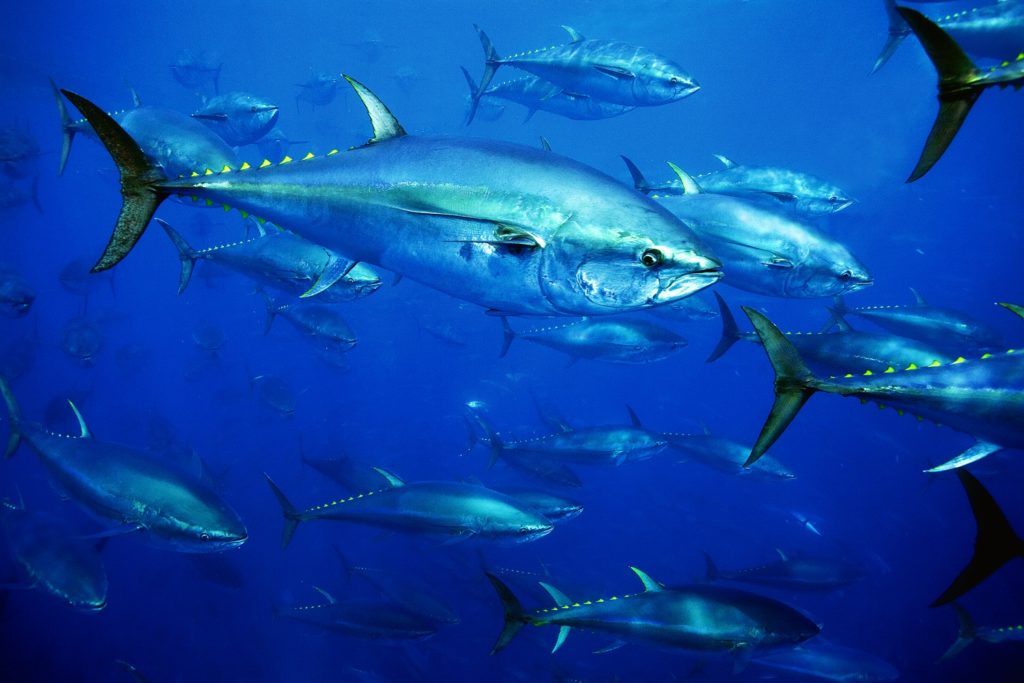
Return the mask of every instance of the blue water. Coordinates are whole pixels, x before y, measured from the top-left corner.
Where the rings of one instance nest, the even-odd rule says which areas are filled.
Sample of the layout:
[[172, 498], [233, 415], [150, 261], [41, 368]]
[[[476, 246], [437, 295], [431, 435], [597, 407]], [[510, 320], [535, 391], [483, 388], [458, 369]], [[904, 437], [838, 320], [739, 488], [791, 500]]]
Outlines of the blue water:
[[[744, 162], [797, 168], [835, 181], [859, 201], [823, 223], [873, 271], [876, 284], [850, 298], [850, 305], [910, 303], [909, 285], [934, 303], [969, 311], [1019, 340], [1023, 328], [993, 301], [1023, 301], [1020, 100], [1013, 92], [986, 92], [948, 153], [925, 179], [904, 185], [935, 114], [934, 72], [912, 38], [881, 73], [867, 77], [886, 30], [881, 2], [693, 0], [686, 2], [258, 2], [92, 3], [43, 0], [7, 10], [1, 31], [3, 123], [29, 130], [42, 148], [35, 170], [42, 213], [25, 204], [0, 213], [0, 259], [27, 276], [39, 295], [28, 318], [0, 320], [0, 346], [37, 333], [35, 362], [12, 384], [28, 419], [42, 419], [52, 400], [73, 396], [97, 438], [145, 448], [158, 419], [220, 475], [222, 493], [247, 523], [249, 542], [224, 556], [241, 578], [212, 582], [185, 556], [150, 547], [136, 537], [114, 538], [103, 552], [110, 581], [109, 606], [96, 615], [74, 612], [37, 590], [0, 593], [0, 681], [129, 681], [114, 660], [128, 660], [151, 681], [584, 681], [792, 680], [753, 665], [735, 676], [728, 660], [695, 668], [695, 658], [638, 644], [595, 656], [608, 638], [577, 632], [552, 656], [555, 628], [528, 629], [504, 652], [488, 657], [502, 614], [472, 544], [447, 545], [330, 522], [303, 524], [288, 550], [279, 549], [281, 518], [261, 473], [270, 473], [298, 504], [316, 504], [336, 494], [336, 486], [300, 463], [300, 444], [311, 457], [351, 454], [394, 470], [407, 480], [480, 478], [494, 485], [516, 477], [500, 465], [488, 472], [484, 447], [465, 455], [464, 403], [485, 400], [503, 433], [541, 433], [529, 396], [532, 389], [578, 425], [625, 423], [628, 402], [651, 428], [673, 431], [701, 429], [752, 443], [771, 402], [771, 372], [760, 349], [742, 344], [712, 366], [702, 361], [719, 337], [718, 320], [674, 325], [691, 343], [670, 359], [642, 367], [577, 361], [522, 341], [500, 360], [500, 325], [477, 308], [406, 280], [344, 309], [359, 339], [344, 371], [325, 365], [287, 324], [262, 335], [264, 304], [249, 282], [201, 263], [187, 293], [175, 296], [179, 260], [160, 231], [151, 229], [106, 285], [90, 293], [85, 313], [106, 337], [93, 366], [85, 367], [60, 351], [62, 330], [86, 305], [56, 279], [66, 262], [99, 255], [118, 211], [117, 173], [99, 144], [76, 139], [66, 174], [56, 178], [59, 126], [46, 76], [112, 110], [128, 106], [130, 84], [145, 102], [191, 112], [198, 99], [171, 78], [169, 66], [183, 48], [221, 53], [221, 90], [249, 89], [281, 105], [280, 128], [314, 152], [360, 144], [371, 132], [362, 107], [347, 90], [328, 106], [295, 108], [296, 86], [315, 72], [352, 73], [388, 103], [410, 134], [472, 135], [535, 145], [543, 134], [556, 151], [626, 180], [618, 155], [627, 153], [654, 178], [668, 177], [667, 159], [696, 174], [716, 167], [713, 152]], [[971, 445], [968, 436], [830, 396], [816, 396], [772, 452], [799, 476], [794, 482], [748, 482], [664, 457], [611, 470], [581, 470], [584, 513], [533, 544], [484, 548], [489, 566], [544, 573], [574, 598], [637, 591], [630, 564], [669, 584], [701, 579], [705, 550], [727, 569], [770, 561], [776, 549], [849, 557], [867, 566], [867, 579], [833, 594], [772, 593], [812, 615], [829, 641], [865, 650], [894, 664], [908, 681], [1013, 681], [1024, 668], [1021, 646], [977, 643], [949, 662], [934, 663], [956, 635], [952, 611], [926, 608], [969, 559], [975, 529], [963, 491], [952, 474], [930, 480], [920, 471]], [[462, 128], [466, 91], [459, 65], [479, 76], [482, 55], [472, 24], [485, 28], [502, 53], [563, 42], [565, 23], [590, 36], [641, 44], [680, 62], [703, 86], [689, 99], [603, 121], [570, 121], [540, 112], [525, 124], [512, 104], [500, 121]], [[274, 605], [316, 602], [315, 584], [341, 597], [374, 596], [367, 583], [343, 578], [330, 544], [360, 564], [418, 575], [436, 586], [462, 618], [422, 643], [397, 644], [336, 636], [273, 615]], [[82, 511], [57, 497], [38, 461], [26, 450], [0, 466], [0, 495], [90, 525]], [[1006, 625], [1024, 620], [1024, 564], [1012, 562], [962, 600], [980, 625]], [[241, 238], [238, 214], [195, 209], [170, 201], [158, 213], [202, 246]], [[1019, 453], [993, 455], [977, 472], [1012, 521], [1024, 531]], [[764, 299], [718, 285], [733, 305], [757, 305], [787, 329], [817, 329], [826, 317], [822, 301]], [[297, 393], [296, 413], [287, 419], [258, 401], [248, 386], [250, 375], [280, 375]], [[201, 319], [219, 324], [227, 338], [216, 359], [206, 358], [190, 337]], [[466, 345], [453, 347], [418, 329], [424, 316], [456, 328]], [[821, 537], [794, 522], [793, 509], [811, 517]], [[526, 605], [548, 606], [531, 590]], [[239, 158], [260, 161], [251, 146]], [[380, 40], [379, 50], [351, 43]]]

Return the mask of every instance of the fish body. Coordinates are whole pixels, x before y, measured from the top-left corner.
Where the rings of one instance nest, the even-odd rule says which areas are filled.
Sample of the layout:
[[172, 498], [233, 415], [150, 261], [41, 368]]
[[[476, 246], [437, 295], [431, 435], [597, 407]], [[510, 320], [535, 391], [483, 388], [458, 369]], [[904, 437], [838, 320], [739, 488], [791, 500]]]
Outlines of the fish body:
[[299, 522], [320, 519], [345, 521], [415, 534], [433, 536], [454, 540], [470, 538], [524, 542], [535, 540], [549, 533], [553, 527], [548, 520], [510, 497], [483, 487], [455, 482], [417, 482], [405, 484], [390, 474], [391, 487], [334, 500], [302, 510], [295, 509], [281, 491], [267, 478], [286, 516], [282, 546], [288, 544]]
[[67, 355], [88, 365], [94, 362], [95, 358], [102, 348], [104, 343], [103, 334], [95, 324], [84, 318], [75, 318], [66, 325], [62, 333], [61, 348]]
[[505, 342], [501, 355], [504, 356], [514, 338], [521, 337], [537, 344], [551, 348], [574, 357], [618, 363], [641, 364], [663, 360], [687, 345], [686, 339], [669, 329], [648, 321], [632, 319], [602, 319], [593, 320], [585, 319], [577, 322], [522, 331], [514, 332], [507, 321], [503, 319]]
[[750, 446], [726, 438], [705, 434], [663, 433], [670, 448], [684, 455], [686, 460], [727, 474], [762, 480], [792, 480], [797, 476], [773, 457], [765, 455], [749, 468], [744, 466], [750, 451]]
[[641, 428], [629, 426], [609, 426], [584, 428], [528, 439], [501, 443], [502, 457], [508, 457], [506, 453], [514, 453], [513, 458], [535, 459], [547, 462], [596, 466], [618, 466], [625, 463], [646, 460], [662, 452], [668, 443], [665, 438]]
[[305, 82], [297, 85], [299, 92], [296, 98], [296, 102], [303, 101], [315, 106], [324, 106], [331, 103], [335, 98], [342, 80], [336, 75], [321, 73], [313, 76]]
[[783, 649], [762, 655], [754, 655], [753, 663], [774, 670], [799, 674], [813, 678], [844, 683], [897, 680], [901, 673], [889, 663], [869, 653], [855, 649], [818, 641], [790, 649]]
[[357, 343], [356, 336], [334, 305], [305, 300], [283, 305], [276, 304], [267, 299], [267, 319], [266, 328], [268, 332], [274, 318], [280, 316], [286, 320], [301, 333], [321, 347], [336, 352], [344, 352], [352, 349]]
[[582, 513], [583, 505], [577, 501], [569, 499], [563, 496], [534, 488], [513, 486], [502, 486], [495, 490], [511, 497], [530, 508], [538, 512], [547, 519], [553, 522], [559, 522], [571, 519]]
[[184, 50], [178, 56], [175, 62], [170, 67], [172, 75], [177, 82], [183, 86], [194, 91], [210, 86], [213, 92], [217, 94], [219, 87], [219, 78], [222, 66], [220, 58], [216, 53], [204, 52], [195, 52], [191, 50]]
[[650, 309], [650, 313], [661, 318], [686, 322], [690, 322], [714, 319], [719, 314], [708, 304], [700, 294], [683, 299]]
[[102, 270], [122, 259], [144, 230], [152, 211], [166, 195], [179, 194], [230, 205], [278, 224], [359, 261], [377, 264], [447, 293], [508, 314], [581, 315], [640, 309], [682, 298], [720, 279], [719, 263], [707, 256], [686, 226], [663, 208], [591, 168], [544, 150], [484, 140], [408, 136], [379, 100], [358, 83], [351, 81], [371, 113], [376, 141], [350, 151], [273, 165], [169, 181], [152, 175], [124, 132], [98, 108], [75, 94], [68, 95], [104, 133], [121, 163], [125, 203], [116, 238], [96, 268]]
[[0, 127], [0, 174], [11, 180], [23, 179], [34, 175], [36, 170], [36, 162], [40, 154], [40, 150], [37, 141], [28, 133], [13, 127]]
[[8, 509], [0, 512], [0, 523], [12, 555], [31, 583], [73, 608], [89, 611], [103, 610], [107, 603], [108, 580], [99, 552], [93, 544], [73, 537], [72, 532], [59, 522], [45, 515], [28, 512], [24, 509]]
[[845, 587], [863, 578], [863, 573], [860, 568], [845, 562], [825, 557], [799, 556], [788, 556], [779, 550], [780, 559], [765, 564], [729, 572], [719, 570], [709, 555], [705, 554], [708, 581], [721, 580], [748, 583], [780, 589], [802, 591], [830, 591]]
[[36, 294], [28, 280], [15, 271], [0, 266], [0, 312], [4, 317], [13, 318], [22, 317], [28, 313], [34, 301]]
[[7, 453], [11, 456], [21, 439], [32, 448], [58, 488], [98, 518], [107, 520], [125, 529], [144, 531], [148, 539], [156, 545], [184, 552], [214, 552], [241, 545], [247, 538], [245, 527], [234, 511], [207, 485], [161, 460], [148, 457], [137, 451], [121, 445], [99, 441], [93, 438], [77, 410], [81, 431], [79, 436], [54, 433], [37, 424], [23, 423], [16, 403], [6, 384], [0, 380], [0, 386], [11, 417], [12, 431]]
[[192, 118], [200, 120], [231, 146], [240, 146], [254, 143], [267, 134], [275, 126], [278, 116], [278, 107], [264, 99], [249, 93], [235, 91], [215, 96], [207, 101], [201, 108], [192, 114]]
[[543, 111], [574, 120], [601, 120], [621, 115], [633, 110], [635, 106], [612, 103], [592, 96], [568, 91], [540, 78], [531, 75], [491, 85], [482, 95], [482, 100], [476, 116], [484, 119], [483, 109], [495, 99], [513, 102], [528, 109], [528, 119], [537, 111]]
[[316, 302], [335, 303], [351, 301], [373, 293], [382, 284], [379, 277], [368, 265], [352, 262], [333, 251], [286, 231], [263, 231], [258, 237], [201, 249], [192, 248], [180, 234], [164, 221], [157, 219], [176, 247], [181, 263], [179, 293], [183, 292], [189, 283], [196, 261], [203, 260], [236, 271], [258, 282], [297, 296], [315, 297]]
[[264, 404], [286, 417], [292, 416], [296, 408], [296, 396], [294, 391], [288, 383], [282, 378], [266, 375], [259, 375], [250, 378], [250, 386], [255, 392], [258, 399]]
[[798, 644], [817, 634], [821, 628], [797, 610], [776, 600], [739, 590], [703, 585], [666, 588], [633, 567], [643, 582], [645, 590], [639, 593], [575, 602], [553, 587], [541, 584], [555, 599], [556, 607], [525, 612], [511, 591], [495, 576], [487, 574], [505, 609], [505, 627], [491, 653], [503, 649], [524, 624], [560, 626], [560, 633], [554, 650], [558, 650], [573, 627], [615, 635], [624, 640], [640, 641], [688, 650], [715, 653], [735, 653], [749, 647], [757, 651]]
[[400, 606], [377, 600], [345, 600], [278, 608], [278, 613], [289, 618], [327, 630], [363, 638], [397, 640], [421, 640], [436, 633], [436, 625], [423, 617]]
[[67, 263], [61, 270], [58, 277], [62, 288], [69, 293], [83, 296], [87, 296], [100, 287], [104, 286], [109, 287], [111, 294], [115, 292], [113, 273], [90, 273], [90, 263], [84, 259], [76, 259]]
[[688, 224], [721, 260], [725, 273], [724, 283], [742, 290], [764, 295], [791, 298], [827, 297], [858, 290], [872, 283], [871, 275], [845, 245], [826, 236], [810, 225], [785, 212], [768, 210], [759, 204], [726, 195], [701, 193], [661, 199], [663, 205]]

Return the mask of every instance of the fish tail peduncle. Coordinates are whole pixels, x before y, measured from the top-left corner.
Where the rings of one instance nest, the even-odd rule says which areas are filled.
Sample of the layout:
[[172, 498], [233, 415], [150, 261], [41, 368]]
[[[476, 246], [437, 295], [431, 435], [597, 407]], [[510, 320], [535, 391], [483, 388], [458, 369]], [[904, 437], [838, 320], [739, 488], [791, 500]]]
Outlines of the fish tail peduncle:
[[969, 645], [976, 637], [976, 631], [974, 623], [968, 611], [955, 602], [950, 605], [955, 610], [958, 626], [958, 634], [956, 639], [938, 661], [943, 661], [952, 658]]
[[302, 515], [292, 504], [281, 490], [266, 473], [263, 473], [282, 510], [284, 518], [284, 525], [281, 544], [282, 549], [286, 548], [290, 542], [295, 532], [300, 521], [304, 521]]
[[159, 168], [149, 161], [138, 144], [114, 119], [92, 102], [81, 96], [66, 90], [61, 90], [90, 123], [118, 168], [121, 182], [122, 206], [114, 231], [101, 257], [93, 267], [91, 272], [99, 272], [111, 268], [127, 256], [144, 232], [155, 211], [170, 193], [161, 184], [167, 180]]
[[195, 251], [180, 234], [173, 227], [163, 220], [159, 218], [154, 219], [160, 224], [178, 251], [181, 267], [178, 291], [179, 295], [183, 293], [189, 284], [194, 268], [197, 256]]
[[920, 13], [911, 9], [901, 7], [896, 9], [921, 42], [938, 75], [938, 87], [939, 111], [916, 166], [906, 182], [913, 182], [925, 175], [940, 159], [956, 135], [985, 86], [972, 83], [979, 70], [962, 49], [944, 30]]
[[484, 93], [490, 85], [497, 70], [501, 63], [501, 59], [494, 48], [488, 36], [484, 31], [474, 24], [474, 28], [477, 32], [484, 52], [484, 70], [479, 84], [472, 97], [469, 111], [466, 118], [465, 125], [472, 123], [479, 105], [480, 100]]
[[4, 457], [8, 459], [12, 457], [20, 444], [21, 438], [20, 422], [21, 420], [20, 408], [9, 386], [4, 378], [0, 376], [0, 390], [7, 408], [9, 416], [10, 431]]
[[484, 572], [488, 579], [494, 588], [501, 602], [504, 612], [504, 626], [489, 654], [495, 654], [507, 646], [527, 621], [527, 618], [523, 611], [521, 604], [509, 587], [493, 574]]
[[717, 292], [713, 292], [719, 307], [722, 324], [722, 331], [720, 339], [715, 348], [705, 361], [708, 363], [712, 363], [727, 353], [737, 341], [739, 341], [742, 337], [735, 319], [724, 298]]
[[1010, 560], [1016, 558], [1024, 558], [1024, 542], [1014, 531], [998, 504], [981, 482], [965, 469], [957, 469], [957, 475], [967, 495], [977, 527], [973, 556], [967, 565], [950, 585], [930, 606], [935, 607], [950, 603], [973, 589]]
[[508, 321], [507, 316], [501, 316], [501, 320], [503, 335], [503, 343], [499, 354], [499, 358], [505, 357], [512, 343], [516, 339], [516, 334]]
[[761, 457], [781, 435], [817, 388], [815, 379], [795, 348], [766, 316], [749, 307], [742, 307], [761, 340], [775, 373], [775, 399], [770, 413], [744, 466], [749, 467]]
[[889, 22], [887, 39], [872, 69], [871, 74], [878, 72], [888, 61], [905, 38], [910, 32], [909, 26], [897, 10], [895, 0], [883, 0]]

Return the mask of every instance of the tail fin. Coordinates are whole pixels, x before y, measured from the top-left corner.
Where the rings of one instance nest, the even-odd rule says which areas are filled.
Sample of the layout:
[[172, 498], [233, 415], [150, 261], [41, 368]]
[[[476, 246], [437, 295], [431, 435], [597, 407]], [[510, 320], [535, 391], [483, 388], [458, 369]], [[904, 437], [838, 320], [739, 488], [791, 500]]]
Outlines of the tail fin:
[[61, 90], [90, 123], [118, 167], [121, 182], [122, 206], [114, 231], [101, 257], [91, 270], [97, 272], [109, 269], [122, 260], [131, 250], [144, 232], [153, 214], [168, 194], [159, 184], [166, 179], [158, 168], [149, 161], [139, 146], [122, 127], [94, 103], [70, 91]]
[[501, 602], [504, 612], [504, 623], [503, 628], [497, 640], [490, 653], [492, 655], [505, 648], [527, 621], [520, 602], [508, 587], [492, 573], [484, 572], [494, 588]]
[[10, 433], [4, 456], [7, 460], [12, 457], [20, 444], [21, 438], [20, 424], [21, 418], [20, 409], [6, 381], [0, 376], [0, 391], [6, 404], [9, 416], [10, 429]]
[[709, 553], [705, 552], [703, 554], [705, 559], [706, 571], [705, 579], [710, 582], [718, 580], [721, 578], [721, 573]]
[[706, 360], [707, 363], [714, 362], [725, 354], [736, 342], [742, 338], [736, 321], [723, 297], [716, 291], [713, 293], [718, 303], [722, 325], [722, 331], [720, 339], [715, 348]]
[[158, 222], [165, 231], [172, 242], [177, 249], [181, 264], [181, 271], [179, 280], [178, 295], [182, 294], [189, 284], [194, 268], [197, 256], [195, 251], [177, 231], [165, 221], [159, 218], [154, 218]]
[[998, 504], [981, 483], [965, 469], [957, 469], [957, 474], [966, 492], [977, 527], [973, 556], [968, 564], [950, 585], [930, 606], [935, 607], [949, 603], [965, 594], [981, 583], [1011, 559], [1024, 556], [1024, 540], [1017, 536]]
[[507, 316], [501, 316], [502, 327], [503, 331], [503, 342], [501, 350], [499, 354], [499, 358], [505, 357], [510, 347], [516, 336], [515, 332], [508, 321]]
[[951, 605], [955, 611], [958, 623], [958, 634], [957, 638], [954, 642], [940, 658], [939, 662], [952, 658], [960, 652], [972, 642], [976, 637], [976, 631], [974, 623], [966, 609], [954, 602]]
[[812, 385], [814, 378], [794, 347], [768, 318], [752, 308], [743, 307], [761, 340], [775, 373], [775, 400], [770, 413], [744, 466], [749, 467], [760, 458], [785, 430], [805, 403], [816, 390]]
[[482, 415], [474, 411], [470, 411], [473, 417], [485, 433], [490, 447], [490, 459], [487, 468], [491, 468], [502, 456], [504, 445], [498, 434]]
[[344, 573], [346, 581], [350, 581], [355, 569], [354, 567], [342, 551], [336, 544], [332, 544], [332, 547], [339, 561], [339, 563]]
[[478, 106], [479, 100], [477, 93], [479, 88], [466, 68], [460, 66], [468, 87], [470, 96], [470, 105], [466, 115], [465, 125], [469, 125], [472, 116], [475, 115], [475, 111]]
[[888, 61], [905, 38], [910, 33], [910, 29], [906, 22], [897, 10], [895, 0], [883, 0], [885, 5], [889, 23], [887, 39], [872, 69], [871, 74], [878, 72]]
[[849, 326], [844, 319], [849, 310], [845, 303], [844, 299], [840, 296], [835, 296], [833, 306], [826, 308], [832, 316], [823, 327], [821, 333], [827, 332], [836, 326]]
[[266, 316], [264, 328], [264, 335], [267, 335], [271, 331], [274, 320], [279, 310], [274, 302], [265, 292], [261, 292], [264, 298], [266, 306]]
[[69, 116], [60, 91], [52, 79], [50, 81], [56, 101], [59, 115], [61, 120], [62, 140], [62, 147], [59, 162], [58, 175], [62, 175], [65, 169], [68, 160], [73, 139], [77, 131], [72, 120]]
[[484, 69], [480, 83], [472, 97], [470, 108], [465, 122], [467, 126], [473, 121], [481, 98], [493, 79], [496, 71], [501, 63], [501, 59], [496, 52], [488, 36], [479, 27], [474, 24], [474, 28], [477, 32], [481, 42], [484, 53], [485, 61]]
[[268, 483], [278, 502], [281, 507], [284, 518], [284, 525], [281, 545], [282, 549], [286, 548], [290, 542], [296, 530], [299, 523], [303, 519], [300, 513], [291, 503], [284, 494], [266, 473], [264, 473]]
[[620, 155], [630, 173], [635, 189], [640, 192], [648, 195], [653, 189], [637, 166], [627, 156]]
[[901, 7], [896, 9], [917, 36], [938, 73], [938, 96], [940, 108], [917, 165], [906, 182], [913, 182], [926, 174], [942, 156], [956, 135], [984, 88], [971, 82], [980, 71], [955, 41], [943, 30], [919, 12]]

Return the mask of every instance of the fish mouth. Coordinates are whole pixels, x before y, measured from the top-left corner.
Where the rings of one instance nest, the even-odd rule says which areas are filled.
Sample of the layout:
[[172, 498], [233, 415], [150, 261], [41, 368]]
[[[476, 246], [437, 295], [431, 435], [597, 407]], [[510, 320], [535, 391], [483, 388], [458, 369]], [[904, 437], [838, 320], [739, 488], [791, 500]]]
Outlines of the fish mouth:
[[531, 542], [539, 539], [551, 533], [554, 529], [554, 524], [548, 524], [547, 526], [531, 530], [519, 537], [519, 542], [522, 543]]
[[837, 213], [844, 210], [854, 204], [856, 200], [849, 199], [835, 206], [832, 213]]
[[679, 300], [697, 292], [715, 283], [725, 275], [720, 265], [696, 270], [675, 276], [649, 302], [653, 304], [659, 304]]
[[849, 284], [846, 288], [845, 292], [851, 292], [873, 285], [874, 283], [873, 279], [869, 278], [866, 278]]

